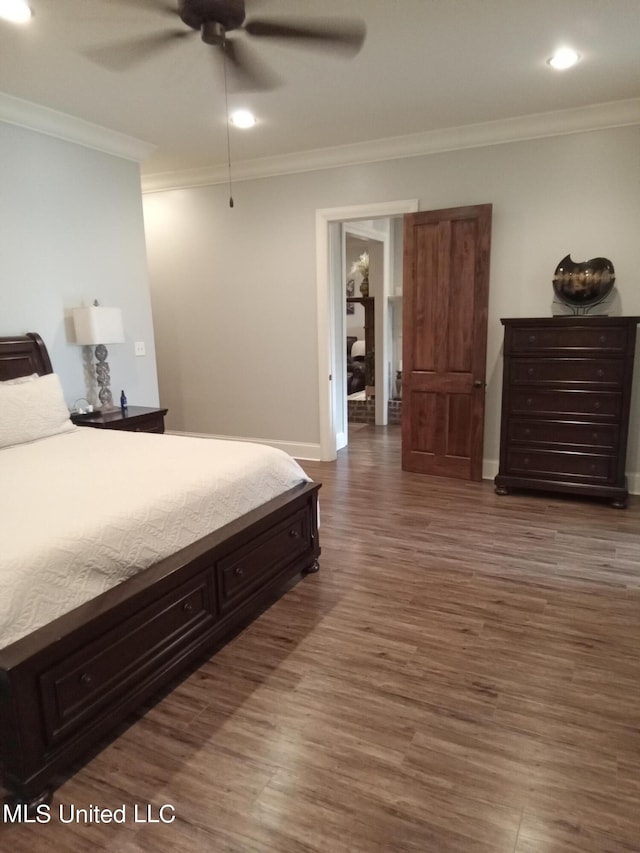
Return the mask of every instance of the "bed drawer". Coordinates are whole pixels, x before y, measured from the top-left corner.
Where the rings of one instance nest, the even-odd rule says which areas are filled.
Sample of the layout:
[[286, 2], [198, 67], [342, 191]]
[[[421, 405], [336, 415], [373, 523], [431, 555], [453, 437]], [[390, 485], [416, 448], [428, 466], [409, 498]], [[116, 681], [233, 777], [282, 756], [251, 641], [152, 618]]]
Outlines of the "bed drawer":
[[161, 598], [64, 661], [43, 674], [40, 681], [48, 743], [54, 744], [57, 739], [98, 712], [108, 703], [112, 703], [134, 683], [139, 682], [151, 670], [180, 657], [185, 648], [217, 620], [210, 574], [200, 574]]
[[239, 549], [230, 556], [219, 561], [217, 567], [221, 613], [226, 613], [240, 603], [244, 603], [254, 590], [258, 590], [265, 581], [275, 576], [294, 559], [312, 547], [308, 510], [303, 509], [283, 521], [279, 526], [256, 538]]

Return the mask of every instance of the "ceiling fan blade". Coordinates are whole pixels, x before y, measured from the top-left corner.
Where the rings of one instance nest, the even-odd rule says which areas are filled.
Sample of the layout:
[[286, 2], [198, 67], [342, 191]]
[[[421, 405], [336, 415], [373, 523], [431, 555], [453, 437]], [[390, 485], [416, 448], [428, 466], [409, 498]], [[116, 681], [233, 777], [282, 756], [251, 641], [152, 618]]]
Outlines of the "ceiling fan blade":
[[282, 83], [279, 77], [256, 56], [255, 52], [235, 39], [226, 38], [223, 49], [231, 67], [234, 80], [232, 88], [237, 91], [267, 91], [278, 87]]
[[243, 28], [250, 36], [268, 37], [303, 41], [315, 46], [334, 48], [345, 52], [351, 55], [357, 54], [364, 43], [366, 28], [364, 21], [357, 19], [319, 19], [314, 22], [301, 20], [294, 22], [290, 19], [280, 21], [274, 20], [253, 19], [245, 23]]
[[158, 12], [165, 15], [178, 16], [177, 3], [169, 0], [107, 0], [108, 3], [125, 6], [129, 8], [133, 7]]
[[111, 45], [85, 49], [83, 53], [88, 59], [106, 68], [117, 71], [125, 71], [161, 52], [173, 44], [196, 33], [188, 29], [179, 31], [168, 31], [130, 39]]

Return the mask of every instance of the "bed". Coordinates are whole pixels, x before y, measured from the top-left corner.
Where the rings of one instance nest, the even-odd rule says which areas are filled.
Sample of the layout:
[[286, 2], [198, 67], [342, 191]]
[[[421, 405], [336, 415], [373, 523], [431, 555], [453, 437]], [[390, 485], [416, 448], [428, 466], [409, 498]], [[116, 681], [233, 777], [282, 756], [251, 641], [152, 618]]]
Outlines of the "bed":
[[[277, 457], [252, 480], [251, 466], [263, 455], [259, 447], [205, 439], [70, 428], [65, 423], [60, 433], [0, 449], [4, 500], [0, 503], [5, 531], [0, 566], [0, 764], [4, 789], [32, 809], [49, 798], [55, 785], [100, 746], [114, 729], [145, 701], [164, 690], [251, 620], [300, 575], [318, 570], [317, 496], [320, 485], [309, 481], [296, 463], [278, 451], [263, 449]], [[7, 382], [3, 400], [19, 399], [32, 373], [44, 378], [39, 385], [56, 379], [44, 342], [35, 333], [0, 339], [0, 381]], [[111, 480], [97, 478], [93, 493], [86, 494], [87, 479], [76, 479], [98, 452], [104, 460]], [[234, 490], [209, 497], [205, 485], [209, 477]], [[9, 587], [6, 580], [13, 559], [21, 580]], [[45, 554], [43, 529], [51, 529], [53, 546]], [[179, 481], [169, 487], [167, 469], [173, 467]], [[145, 460], [146, 469], [135, 466], [136, 455]], [[228, 461], [217, 468], [216, 453]], [[123, 467], [107, 463], [115, 457], [123, 462]], [[61, 479], [69, 471], [70, 488]], [[148, 527], [146, 540], [137, 532]]]

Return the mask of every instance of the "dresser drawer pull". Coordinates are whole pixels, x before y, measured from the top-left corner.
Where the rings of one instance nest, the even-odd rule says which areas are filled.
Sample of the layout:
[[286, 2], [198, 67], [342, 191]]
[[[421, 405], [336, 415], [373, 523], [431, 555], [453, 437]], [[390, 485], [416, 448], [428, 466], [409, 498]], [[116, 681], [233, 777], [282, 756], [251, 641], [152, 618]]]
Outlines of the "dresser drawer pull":
[[191, 613], [193, 610], [193, 606], [192, 602], [189, 602], [189, 601], [184, 603], [182, 608], [185, 613]]
[[590, 471], [594, 472], [596, 471], [596, 467], [595, 463], [591, 463], [590, 466]]
[[526, 403], [527, 406], [531, 406], [533, 403], [533, 399], [531, 398], [527, 398]]
[[82, 686], [88, 687], [92, 684], [93, 680], [92, 676], [90, 674], [85, 672], [80, 676], [79, 681]]
[[535, 372], [533, 367], [529, 367], [527, 372], [529, 376], [533, 376]]
[[595, 402], [594, 404], [594, 408], [597, 412], [601, 407], [601, 403], [599, 402]]
[[531, 435], [531, 429], [529, 428], [525, 428], [524, 433], [527, 437]]
[[599, 341], [601, 344], [605, 344], [607, 339], [605, 335], [601, 335], [599, 339]]
[[536, 335], [530, 335], [529, 338], [529, 342], [531, 343], [535, 343], [536, 339]]
[[300, 533], [299, 531], [295, 529], [291, 529], [289, 534], [291, 538], [300, 538]]
[[244, 568], [240, 566], [236, 566], [233, 572], [236, 576], [240, 577], [244, 575]]
[[593, 441], [598, 440], [599, 436], [600, 435], [596, 432], [595, 432], [593, 433], [592, 434], [592, 439], [595, 440]]
[[529, 466], [529, 461], [530, 463], [529, 457], [525, 457], [523, 461], [524, 466], [527, 467]]

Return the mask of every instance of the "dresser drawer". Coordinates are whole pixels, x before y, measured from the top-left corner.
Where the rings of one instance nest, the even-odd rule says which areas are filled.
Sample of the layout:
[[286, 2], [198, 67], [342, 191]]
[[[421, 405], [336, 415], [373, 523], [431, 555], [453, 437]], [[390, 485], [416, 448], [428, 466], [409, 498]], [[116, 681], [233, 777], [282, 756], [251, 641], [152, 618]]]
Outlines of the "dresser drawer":
[[556, 416], [560, 419], [563, 415], [578, 416], [614, 421], [620, 418], [622, 395], [615, 392], [600, 392], [557, 390], [527, 389], [513, 388], [510, 398], [510, 414], [515, 415], [525, 415]]
[[278, 574], [294, 558], [311, 548], [311, 535], [308, 511], [304, 509], [287, 518], [276, 528], [261, 536], [257, 537], [241, 549], [234, 552], [233, 556], [219, 561], [217, 567], [221, 612], [225, 613], [234, 607], [239, 600], [245, 601], [255, 587], [257, 591], [263, 583]]
[[510, 443], [551, 445], [564, 444], [579, 447], [590, 447], [613, 451], [617, 449], [619, 432], [618, 427], [612, 424], [581, 423], [573, 421], [532, 420], [522, 420], [512, 419], [509, 424], [508, 439]]
[[568, 326], [561, 322], [555, 328], [552, 324], [542, 327], [520, 327], [512, 329], [511, 348], [512, 352], [524, 352], [549, 350], [563, 352], [568, 355], [567, 350], [576, 349], [597, 350], [599, 354], [606, 353], [624, 353], [627, 348], [627, 329], [626, 325], [615, 326], [589, 325], [588, 321], [583, 325]]
[[547, 385], [560, 386], [564, 384], [593, 385], [602, 388], [621, 388], [624, 376], [624, 362], [618, 358], [600, 359], [579, 359], [559, 358], [512, 358], [511, 363], [511, 371], [510, 380], [513, 385]]
[[215, 599], [212, 593], [212, 576], [200, 575], [166, 595], [128, 620], [122, 625], [89, 644], [78, 653], [41, 675], [41, 684], [48, 742], [54, 744], [56, 739], [95, 714], [120, 694], [125, 694], [130, 687], [163, 662], [180, 657], [185, 648], [216, 621]]
[[606, 455], [556, 451], [546, 451], [534, 449], [510, 447], [507, 456], [507, 474], [542, 479], [560, 477], [564, 479], [571, 479], [582, 482], [587, 481], [602, 483], [613, 483], [615, 479], [615, 457]]

